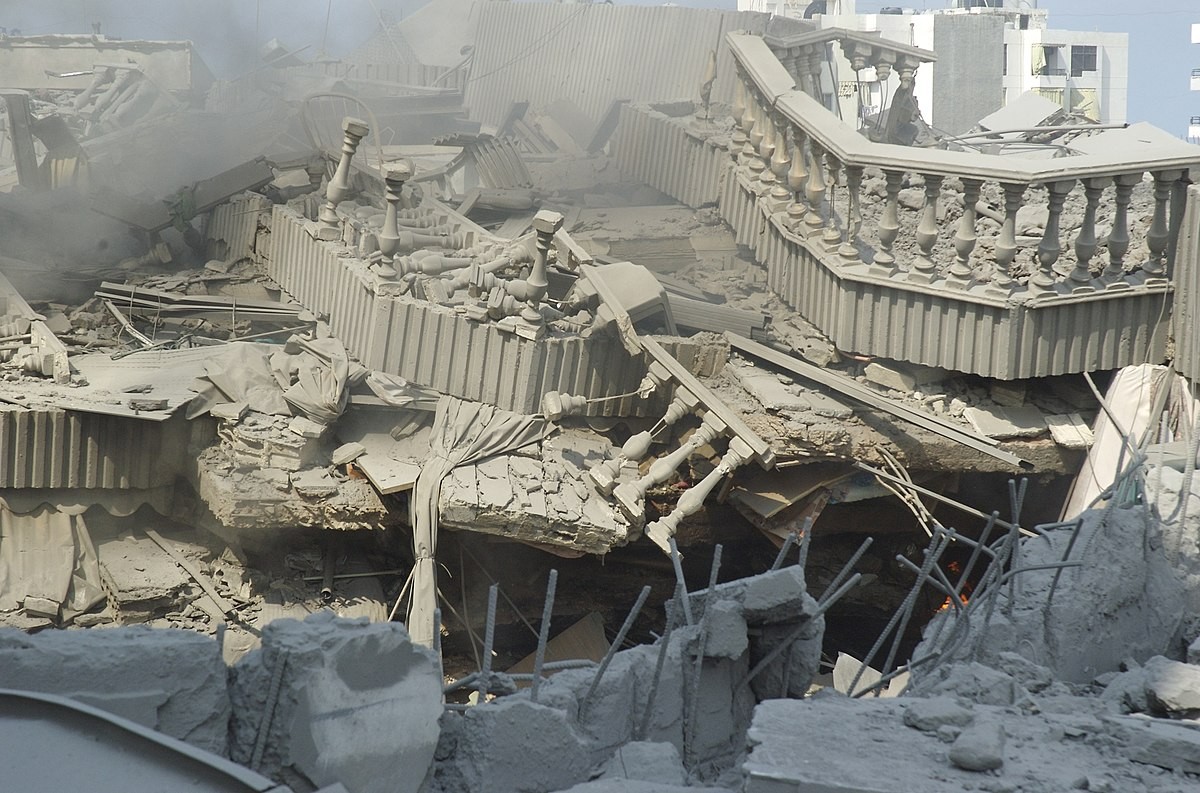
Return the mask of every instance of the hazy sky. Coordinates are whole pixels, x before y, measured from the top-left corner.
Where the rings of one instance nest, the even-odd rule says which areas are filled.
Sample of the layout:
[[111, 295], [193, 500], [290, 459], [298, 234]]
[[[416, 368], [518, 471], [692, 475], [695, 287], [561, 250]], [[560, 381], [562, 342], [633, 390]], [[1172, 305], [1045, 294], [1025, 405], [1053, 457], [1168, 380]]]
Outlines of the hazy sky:
[[[0, 0], [0, 25], [32, 34], [59, 32], [90, 32], [90, 21], [102, 21], [104, 32], [115, 36], [194, 40], [212, 71], [225, 78], [258, 65], [258, 47], [274, 36], [294, 48], [307, 46], [302, 55], [313, 56], [323, 48], [333, 55], [346, 54], [377, 30], [380, 11], [402, 17], [419, 7], [423, 0]], [[1190, 69], [1200, 67], [1200, 44], [1190, 44], [1190, 23], [1200, 22], [1200, 0], [1041, 0], [1040, 7], [1049, 10], [1051, 27], [1129, 33], [1130, 57], [1128, 119], [1148, 121], [1180, 137], [1185, 134], [1189, 116], [1200, 115], [1200, 93], [1189, 92]], [[950, 5], [942, 0], [857, 0], [858, 11], [871, 14], [884, 5], [934, 9]], [[734, 8], [737, 0], [673, 0], [679, 4]]]

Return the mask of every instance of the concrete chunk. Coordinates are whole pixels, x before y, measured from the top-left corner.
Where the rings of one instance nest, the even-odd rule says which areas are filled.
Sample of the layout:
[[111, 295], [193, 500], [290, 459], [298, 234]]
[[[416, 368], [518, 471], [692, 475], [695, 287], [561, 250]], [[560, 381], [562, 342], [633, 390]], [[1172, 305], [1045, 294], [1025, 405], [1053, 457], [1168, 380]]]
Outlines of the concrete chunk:
[[949, 725], [963, 728], [973, 722], [974, 716], [970, 710], [959, 705], [951, 697], [934, 697], [926, 699], [912, 699], [904, 713], [903, 720], [907, 726], [926, 732], [937, 732], [941, 727]]
[[279, 779], [280, 774], [302, 774], [318, 788], [339, 782], [355, 793], [416, 793], [430, 768], [439, 736], [439, 719], [442, 715], [441, 680], [433, 653], [412, 643], [403, 625], [339, 619], [324, 611], [302, 621], [278, 619], [263, 629], [262, 649], [250, 652], [231, 671], [231, 694], [236, 707], [230, 733], [233, 742], [231, 756], [244, 764], [252, 757], [272, 676], [282, 667], [280, 695], [275, 705], [261, 771]]
[[949, 753], [949, 759], [957, 767], [971, 771], [987, 771], [1001, 768], [1004, 762], [1005, 734], [1003, 727], [998, 723], [984, 723], [964, 730], [954, 742]]
[[1171, 660], [1157, 655], [1145, 662], [1146, 688], [1151, 710], [1167, 714], [1188, 716], [1200, 710], [1200, 667]]

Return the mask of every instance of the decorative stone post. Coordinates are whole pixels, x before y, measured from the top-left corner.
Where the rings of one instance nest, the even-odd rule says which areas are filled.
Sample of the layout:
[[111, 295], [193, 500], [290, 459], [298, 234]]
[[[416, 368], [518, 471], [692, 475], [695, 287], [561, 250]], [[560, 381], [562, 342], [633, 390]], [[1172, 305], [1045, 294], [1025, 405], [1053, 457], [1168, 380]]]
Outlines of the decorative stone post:
[[1037, 256], [1040, 270], [1030, 279], [1030, 290], [1043, 292], [1053, 290], [1055, 282], [1054, 267], [1062, 251], [1059, 228], [1061, 215], [1066, 197], [1074, 186], [1074, 180], [1060, 180], [1046, 184], [1048, 195], [1048, 216], [1042, 239], [1039, 244]]
[[947, 286], [964, 289], [970, 285], [972, 275], [971, 256], [977, 241], [976, 228], [977, 214], [976, 205], [979, 199], [983, 182], [977, 179], [963, 178], [963, 212], [954, 239], [956, 258], [949, 271]]
[[903, 173], [898, 171], [884, 170], [886, 196], [884, 210], [878, 225], [878, 233], [880, 249], [875, 255], [872, 267], [875, 273], [881, 275], [889, 275], [894, 271], [896, 260], [893, 251], [893, 245], [899, 230], [898, 207], [898, 199], [902, 183]]
[[697, 484], [683, 493], [677, 502], [675, 508], [671, 513], [646, 527], [646, 536], [665, 552], [670, 553], [670, 540], [675, 534], [681, 521], [686, 517], [699, 511], [707, 497], [723, 478], [752, 459], [753, 450], [737, 436], [730, 440], [727, 451], [718, 465]]
[[1101, 276], [1108, 290], [1128, 289], [1131, 285], [1125, 280], [1124, 258], [1129, 249], [1130, 241], [1128, 226], [1128, 211], [1131, 201], [1133, 188], [1142, 181], [1142, 173], [1119, 175], [1115, 177], [1115, 207], [1112, 231], [1109, 234], [1107, 243], [1109, 258], [1109, 262]]
[[644, 515], [644, 498], [651, 488], [663, 483], [697, 450], [703, 446], [711, 443], [728, 429], [725, 423], [713, 413], [709, 412], [704, 415], [700, 426], [691, 434], [687, 440], [672, 452], [655, 460], [645, 475], [635, 481], [621, 484], [614, 491], [614, 497], [623, 512], [632, 520], [640, 520]]
[[846, 166], [846, 177], [848, 197], [848, 208], [846, 238], [839, 248], [839, 255], [848, 262], [859, 263], [861, 259], [858, 247], [858, 237], [862, 226], [861, 201], [861, 187], [863, 171], [862, 166]]
[[1083, 220], [1074, 244], [1076, 256], [1076, 264], [1069, 276], [1066, 286], [1073, 293], [1078, 294], [1095, 292], [1090, 271], [1090, 263], [1098, 248], [1098, 240], [1096, 236], [1096, 218], [1100, 200], [1109, 180], [1107, 177], [1089, 178], [1083, 180], [1086, 203]]
[[536, 233], [536, 254], [531, 272], [526, 282], [529, 288], [526, 305], [520, 315], [522, 320], [532, 325], [541, 326], [545, 321], [539, 307], [548, 287], [547, 272], [548, 253], [555, 234], [562, 226], [564, 219], [561, 214], [548, 210], [540, 210], [533, 218], [532, 225]]
[[1005, 215], [995, 247], [996, 271], [989, 291], [1000, 296], [1008, 296], [1012, 289], [1013, 281], [1010, 272], [1010, 268], [1015, 258], [1017, 250], [1015, 235], [1016, 217], [1022, 203], [1027, 186], [1019, 183], [1003, 183]]
[[350, 189], [349, 176], [350, 163], [362, 138], [370, 132], [366, 122], [352, 117], [345, 117], [342, 126], [344, 134], [341, 157], [334, 175], [327, 185], [325, 202], [320, 209], [317, 239], [332, 241], [341, 238], [340, 222], [335, 208], [344, 200]]
[[374, 271], [380, 278], [391, 279], [396, 278], [395, 259], [400, 241], [397, 217], [403, 185], [413, 174], [412, 166], [406, 160], [389, 165], [385, 170], [386, 200], [387, 204], [383, 226], [378, 238], [379, 248], [385, 258], [374, 266]]
[[932, 252], [937, 239], [937, 208], [943, 176], [932, 174], [925, 174], [925, 200], [920, 221], [916, 231], [916, 240], [920, 251], [915, 260], [913, 268], [908, 273], [908, 280], [926, 284], [931, 283], [937, 275], [937, 267], [932, 258]]
[[806, 208], [803, 202], [805, 188], [808, 175], [806, 160], [807, 155], [805, 146], [806, 136], [800, 127], [793, 127], [793, 148], [790, 168], [787, 175], [787, 185], [794, 197], [788, 208], [788, 221], [790, 230], [794, 233], [800, 232], [802, 222], [806, 213]]
[[1175, 170], [1153, 172], [1155, 205], [1152, 222], [1146, 236], [1150, 256], [1142, 268], [1147, 277], [1147, 285], [1160, 285], [1166, 283], [1166, 275], [1165, 258], [1170, 236], [1168, 224], [1168, 207], [1171, 199], [1172, 185], [1182, 176], [1182, 171]]
[[811, 209], [805, 219], [806, 231], [806, 236], [810, 238], [821, 233], [824, 224], [823, 215], [823, 204], [826, 188], [823, 159], [825, 153], [816, 145], [815, 141], [810, 140], [810, 161], [809, 176], [805, 190]]

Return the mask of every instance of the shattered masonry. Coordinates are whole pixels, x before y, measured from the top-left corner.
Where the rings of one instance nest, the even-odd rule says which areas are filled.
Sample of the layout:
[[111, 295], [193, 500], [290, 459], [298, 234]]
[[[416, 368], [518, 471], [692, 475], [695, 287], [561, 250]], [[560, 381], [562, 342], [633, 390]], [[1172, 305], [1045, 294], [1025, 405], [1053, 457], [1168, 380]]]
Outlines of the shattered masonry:
[[[966, 134], [948, 136], [924, 122], [913, 86], [938, 54], [824, 21], [686, 8], [434, 0], [338, 61], [270, 40], [256, 69], [217, 80], [192, 43], [0, 32], [0, 688], [0, 732], [21, 790], [82, 788], [244, 790], [450, 793], [460, 791], [944, 791], [1193, 790], [1200, 776], [1200, 587], [1196, 307], [1200, 286], [1200, 150], [1146, 124], [1110, 126], [1034, 93], [993, 108]], [[887, 107], [847, 119], [833, 72], [844, 62]]]

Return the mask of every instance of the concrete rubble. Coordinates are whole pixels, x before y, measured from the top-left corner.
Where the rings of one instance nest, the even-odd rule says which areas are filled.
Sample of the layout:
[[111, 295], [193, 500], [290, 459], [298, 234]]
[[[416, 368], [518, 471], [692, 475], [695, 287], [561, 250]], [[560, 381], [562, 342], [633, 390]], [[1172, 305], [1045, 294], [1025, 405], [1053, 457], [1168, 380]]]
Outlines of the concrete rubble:
[[[376, 9], [366, 42], [337, 56], [270, 39], [244, 69], [210, 71], [200, 45], [89, 35], [0, 33], [0, 730], [49, 752], [85, 747], [62, 770], [127, 756], [212, 790], [440, 793], [890, 791], [1186, 791], [1200, 786], [1200, 496], [1194, 322], [1200, 286], [1200, 150], [1146, 124], [1111, 129], [1025, 95], [1006, 114], [1041, 119], [1024, 130], [997, 130], [998, 107], [970, 134], [948, 137], [922, 121], [913, 82], [938, 53], [822, 22], [751, 12], [654, 7], [431, 0], [398, 22]], [[844, 119], [834, 71], [843, 60], [887, 107]], [[80, 787], [25, 762], [22, 781]], [[337, 6], [324, 27], [352, 26], [354, 11]], [[646, 70], [644, 40], [663, 55]]]

